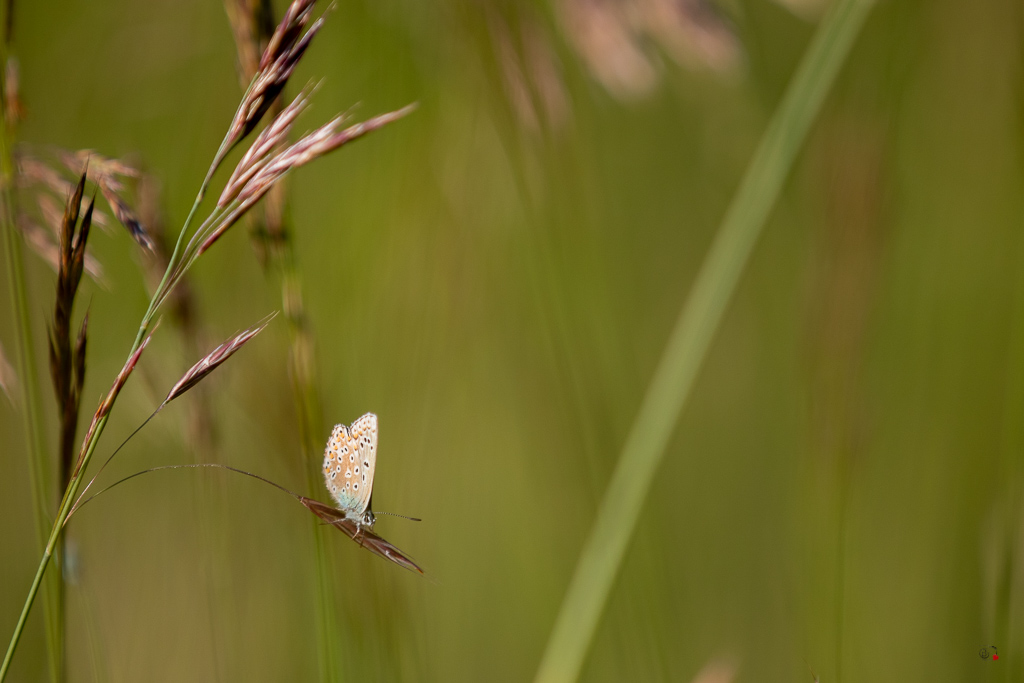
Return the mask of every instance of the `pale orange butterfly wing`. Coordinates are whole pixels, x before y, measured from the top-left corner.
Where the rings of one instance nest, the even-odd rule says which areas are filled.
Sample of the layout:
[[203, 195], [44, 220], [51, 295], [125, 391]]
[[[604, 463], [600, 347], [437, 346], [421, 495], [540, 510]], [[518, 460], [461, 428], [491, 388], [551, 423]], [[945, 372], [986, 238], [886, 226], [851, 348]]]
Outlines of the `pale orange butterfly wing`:
[[341, 509], [351, 518], [360, 519], [370, 504], [376, 460], [377, 438], [377, 417], [370, 412], [357, 419], [348, 429], [342, 424], [336, 425], [327, 444], [323, 468], [326, 486]]

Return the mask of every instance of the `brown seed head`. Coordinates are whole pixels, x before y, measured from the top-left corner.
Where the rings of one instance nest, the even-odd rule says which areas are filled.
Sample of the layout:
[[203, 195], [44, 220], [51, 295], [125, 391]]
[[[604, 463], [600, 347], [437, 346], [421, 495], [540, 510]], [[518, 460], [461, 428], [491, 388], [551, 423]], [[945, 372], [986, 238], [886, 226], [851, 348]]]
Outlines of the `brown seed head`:
[[346, 118], [342, 115], [338, 116], [285, 149], [271, 159], [257, 171], [238, 193], [238, 200], [244, 204], [254, 202], [264, 195], [277, 180], [287, 173], [346, 144], [405, 116], [416, 108], [417, 104], [411, 104], [400, 110], [384, 114], [338, 131]]
[[308, 106], [310, 96], [316, 87], [312, 87], [303, 90], [295, 99], [276, 116], [269, 126], [260, 133], [237, 165], [226, 185], [218, 202], [218, 207], [222, 208], [237, 196], [242, 186], [264, 165], [267, 158], [275, 148], [285, 142], [295, 120]]
[[136, 214], [124, 200], [112, 190], [111, 186], [105, 182], [102, 176], [96, 179], [102, 193], [118, 221], [124, 226], [135, 241], [150, 253], [154, 250], [154, 242], [143, 227]]
[[19, 153], [17, 159], [19, 180], [26, 184], [37, 183], [46, 187], [53, 193], [59, 196], [66, 196], [73, 190], [73, 184], [64, 178], [61, 174], [39, 159], [24, 153]]
[[85, 247], [91, 222], [91, 207], [86, 213], [79, 228], [78, 219], [86, 175], [83, 174], [75, 190], [68, 199], [62, 218], [58, 235], [57, 276], [53, 318], [49, 326], [49, 366], [58, 406], [63, 415], [67, 415], [70, 404], [73, 368], [72, 363], [70, 320], [74, 302], [84, 265]]
[[223, 363], [246, 343], [254, 337], [266, 327], [276, 314], [276, 312], [263, 322], [240, 333], [217, 347], [189, 369], [171, 389], [161, 405], [165, 405], [186, 392], [201, 381]]
[[238, 206], [226, 216], [219, 223], [200, 244], [196, 251], [197, 256], [205, 252], [283, 177], [292, 170], [337, 149], [343, 145], [406, 115], [416, 108], [415, 102], [398, 111], [387, 113], [338, 131], [345, 118], [340, 115], [274, 156], [262, 159], [244, 172], [235, 184], [240, 184], [242, 177], [248, 178], [240, 188], [222, 196], [221, 201], [227, 203], [237, 200]]
[[75, 237], [71, 252], [70, 269], [69, 278], [71, 279], [69, 284], [73, 292], [76, 292], [84, 269], [85, 254], [88, 237], [91, 227], [93, 210], [95, 202], [95, 197], [93, 197], [83, 217], [77, 233]]
[[232, 146], [250, 133], [270, 108], [275, 98], [280, 94], [312, 39], [322, 26], [323, 18], [318, 19], [303, 33], [310, 19], [315, 0], [294, 0], [273, 35], [259, 62], [259, 68], [236, 113], [228, 132], [228, 147]]
[[[43, 260], [56, 272], [59, 267], [59, 257], [58, 248], [51, 233], [32, 221], [26, 214], [20, 214], [18, 218], [18, 228], [24, 236], [28, 244], [39, 257]], [[87, 252], [84, 257], [84, 269], [94, 281], [106, 287], [102, 265], [91, 255]], [[94, 211], [94, 223], [96, 215]]]
[[90, 150], [80, 150], [74, 153], [65, 151], [61, 153], [61, 159], [68, 168], [76, 172], [88, 165], [94, 179], [118, 221], [124, 226], [135, 241], [151, 253], [155, 245], [138, 218], [136, 213], [120, 195], [126, 188], [122, 181], [124, 177], [137, 178], [141, 175], [139, 170], [119, 160], [101, 156]]
[[259, 62], [258, 69], [262, 70], [285, 54], [297, 41], [302, 30], [308, 22], [316, 0], [294, 0], [288, 8], [274, 32]]
[[83, 172], [77, 185], [66, 203], [59, 235], [59, 244], [61, 252], [62, 266], [66, 266], [65, 260], [70, 259], [73, 246], [72, 240], [78, 217], [87, 174]]
[[365, 549], [404, 568], [422, 575], [423, 571], [416, 563], [395, 546], [365, 527], [360, 528], [355, 522], [347, 517], [344, 512], [304, 496], [298, 496], [299, 501], [314, 514], [322, 520], [340, 530]]
[[129, 357], [119, 373], [107, 396], [102, 403], [96, 413], [97, 419], [105, 417], [109, 412], [120, 391], [133, 371], [143, 352], [153, 336], [153, 332], [151, 332], [136, 351]]
[[87, 333], [89, 317], [89, 312], [87, 311], [84, 317], [75, 343], [73, 367], [75, 368], [75, 377], [72, 389], [77, 402], [80, 397], [84, 383], [87, 340]]
[[48, 362], [51, 379], [58, 402], [61, 408], [63, 408], [63, 401], [66, 395], [65, 380], [65, 374], [62, 370], [62, 360], [60, 350], [60, 340], [52, 325], [48, 329]]
[[138, 348], [127, 360], [115, 380], [110, 390], [97, 409], [83, 440], [74, 471], [70, 478], [76, 477], [84, 464], [84, 460], [90, 442], [100, 421], [108, 415], [119, 393], [124, 386], [139, 360], [143, 352], [152, 338], [155, 327]]
[[103, 156], [90, 149], [83, 149], [72, 152], [67, 150], [60, 150], [59, 155], [62, 162], [73, 173], [82, 174], [87, 166], [97, 183], [104, 182], [112, 191], [119, 192], [125, 190], [121, 177], [137, 178], [140, 174], [138, 169], [120, 160]]
[[272, 8], [270, 0], [225, 0], [225, 7], [234, 35], [238, 56], [239, 74], [244, 89], [257, 71], [260, 58], [275, 30]]

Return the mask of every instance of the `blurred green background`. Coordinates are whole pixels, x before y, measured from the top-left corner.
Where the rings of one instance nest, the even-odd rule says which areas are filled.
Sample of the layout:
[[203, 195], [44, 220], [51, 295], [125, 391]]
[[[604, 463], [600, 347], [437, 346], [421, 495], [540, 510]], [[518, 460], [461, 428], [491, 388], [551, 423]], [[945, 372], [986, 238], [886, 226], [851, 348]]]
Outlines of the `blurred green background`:
[[[587, 531], [674, 320], [748, 160], [814, 28], [821, 5], [738, 0], [719, 5], [720, 19], [657, 1], [340, 1], [288, 87], [323, 78], [300, 132], [359, 102], [358, 119], [419, 101], [415, 114], [290, 176], [290, 215], [323, 405], [321, 444], [333, 425], [375, 411], [381, 423], [374, 507], [425, 520], [379, 519], [376, 530], [425, 566], [426, 581], [359, 549], [335, 529], [320, 526], [332, 570], [340, 681], [523, 681], [533, 676]], [[715, 658], [735, 662], [740, 681], [855, 681], [1019, 680], [1024, 670], [1024, 527], [1020, 526], [1024, 429], [1024, 241], [1021, 234], [1024, 7], [1014, 0], [881, 2], [872, 12], [768, 223], [673, 438], [584, 668], [584, 681], [688, 681]], [[73, 518], [68, 531], [76, 560], [68, 596], [69, 681], [317, 680], [314, 565], [310, 513], [266, 485], [223, 471], [149, 474], [105, 495]], [[235, 48], [223, 5], [215, 0], [59, 2], [18, 2], [14, 43], [27, 113], [18, 138], [36, 150], [52, 145], [133, 159], [159, 180], [170, 232], [179, 227], [239, 99]], [[307, 469], [319, 467], [322, 451], [302, 453], [287, 363], [288, 334], [281, 317], [203, 385], [163, 412], [118, 455], [104, 482], [149, 467], [199, 459], [189, 429], [198, 403], [212, 426], [213, 442], [200, 458], [247, 469], [326, 502], [326, 489], [307, 490]], [[124, 231], [94, 232], [90, 248], [107, 273], [104, 287], [85, 281], [75, 317], [90, 309], [90, 345], [81, 431], [124, 359], [148, 300], [137, 248]], [[281, 307], [280, 286], [260, 266], [241, 224], [197, 263], [190, 283], [205, 349]], [[19, 415], [0, 400], [0, 631], [7, 642], [39, 559]], [[146, 417], [193, 358], [186, 355], [173, 323], [165, 322], [117, 405], [96, 456], [103, 458]], [[44, 262], [25, 250], [38, 359], [43, 360], [55, 278]], [[11, 681], [47, 678], [40, 605], [16, 656]], [[0, 344], [13, 354], [14, 318], [6, 295], [0, 299]], [[47, 371], [38, 367], [52, 452], [57, 429]], [[978, 648], [995, 644], [1002, 660], [981, 660]]]

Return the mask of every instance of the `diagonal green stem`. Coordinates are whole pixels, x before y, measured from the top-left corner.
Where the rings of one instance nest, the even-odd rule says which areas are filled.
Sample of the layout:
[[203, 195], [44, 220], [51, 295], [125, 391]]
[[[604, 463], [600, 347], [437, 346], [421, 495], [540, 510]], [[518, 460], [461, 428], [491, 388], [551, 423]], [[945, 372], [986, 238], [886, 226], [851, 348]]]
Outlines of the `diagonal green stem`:
[[653, 479], [716, 330], [747, 263], [759, 235], [809, 129], [873, 4], [873, 0], [839, 0], [819, 26], [742, 180], [674, 328], [623, 449], [565, 597], [537, 673], [537, 683], [576, 681]]
[[226, 136], [220, 145], [213, 161], [203, 181], [183, 226], [179, 234], [164, 274], [150, 301], [149, 305], [141, 323], [129, 357], [137, 350], [148, 329], [156, 310], [163, 301], [165, 296], [176, 283], [178, 279], [171, 279], [175, 272], [175, 268], [181, 256], [185, 235], [201, 204], [212, 180], [214, 174], [222, 160], [230, 150], [233, 143]]
[[[43, 555], [28, 594], [0, 670], [0, 683], [5, 679], [28, 617], [49, 563], [62, 532], [65, 521], [70, 512], [90, 461], [108, 420], [109, 413], [99, 420], [87, 443], [83, 445], [84, 452], [64, 493], [57, 515], [47, 539]], [[151, 299], [147, 310], [142, 319], [137, 336], [127, 357], [131, 358], [139, 348], [163, 299], [162, 295], [176, 284], [177, 280], [172, 280], [171, 276], [180, 257], [185, 235], [203, 199], [219, 163], [230, 149], [230, 140], [225, 137], [203, 182], [178, 237], [174, 252], [168, 264], [160, 284]]]
[[[83, 467], [78, 475], [72, 479], [61, 502], [58, 516], [51, 529], [41, 560], [18, 621], [5, 657], [0, 667], [0, 683], [4, 680], [8, 671], [33, 603], [43, 579], [45, 572], [58, 541], [65, 521], [72, 507], [72, 502], [82, 479]], [[104, 417], [99, 422], [93, 436], [89, 443], [85, 456], [86, 460], [90, 459], [108, 418]]]

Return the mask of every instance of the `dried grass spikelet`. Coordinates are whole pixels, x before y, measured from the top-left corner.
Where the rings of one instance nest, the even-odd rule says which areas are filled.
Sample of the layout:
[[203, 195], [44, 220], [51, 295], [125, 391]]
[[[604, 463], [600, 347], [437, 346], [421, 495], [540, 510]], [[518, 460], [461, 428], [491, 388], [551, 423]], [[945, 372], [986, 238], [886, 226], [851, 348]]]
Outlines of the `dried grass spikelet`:
[[83, 149], [72, 152], [67, 150], [59, 150], [60, 159], [72, 172], [80, 173], [87, 165], [92, 175], [98, 182], [102, 179], [114, 192], [123, 192], [126, 188], [121, 178], [138, 178], [140, 174], [139, 170], [123, 161], [103, 156], [90, 149]]
[[[171, 401], [187, 392], [205, 378], [245, 344], [263, 330], [276, 315], [276, 313], [269, 316], [255, 326], [245, 330], [213, 350], [187, 371], [168, 393], [166, 397], [140, 426], [133, 433], [137, 433]], [[114, 387], [96, 414], [87, 434], [75, 473], [76, 477], [82, 464], [86, 448], [99, 421], [108, 412], [118, 392], [140, 356], [142, 351], [152, 336], [152, 332], [122, 370]], [[85, 496], [93, 484], [114, 458], [127, 441], [124, 441], [106, 460], [84, 488], [75, 503], [69, 516], [83, 504], [89, 500]], [[197, 466], [216, 466], [211, 464]], [[279, 488], [284, 488], [267, 481]]]
[[275, 312], [256, 325], [245, 330], [215, 348], [189, 369], [170, 390], [158, 409], [162, 409], [165, 405], [182, 395], [201, 381], [229, 358], [244, 345], [267, 327], [276, 315]]
[[[59, 234], [63, 211], [62, 206], [64, 199], [74, 191], [75, 183], [67, 179], [63, 173], [43, 159], [21, 146], [16, 151], [17, 174], [16, 179], [20, 191], [32, 191], [43, 225], [48, 226], [55, 236]], [[61, 165], [79, 177], [85, 167], [85, 160], [90, 159], [90, 177], [98, 183], [101, 176], [107, 182], [107, 169], [113, 170], [122, 169], [133, 172], [130, 168], [115, 160], [109, 160], [87, 150], [77, 153], [55, 150]], [[97, 207], [93, 213], [93, 225], [102, 227], [109, 234], [112, 223], [110, 217]], [[19, 215], [19, 222], [27, 219], [27, 214], [23, 210]], [[124, 188], [116, 177], [112, 179], [116, 187]]]
[[410, 558], [395, 546], [365, 527], [361, 528], [342, 511], [304, 496], [296, 496], [301, 503], [323, 521], [342, 531], [354, 541], [367, 550], [404, 568], [422, 575], [424, 571]]
[[[94, 422], [106, 417], [118, 395], [140, 359], [142, 354], [156, 330], [157, 325], [154, 325], [152, 330], [139, 347], [126, 361], [115, 380], [110, 390], [104, 400], [97, 409]], [[88, 438], [84, 441], [88, 442]]]
[[25, 185], [34, 183], [44, 186], [57, 196], [66, 196], [73, 190], [74, 184], [66, 179], [58, 172], [38, 158], [20, 150], [17, 155], [18, 175], [19, 182]]
[[[236, 167], [216, 207], [190, 237], [180, 257], [154, 299], [154, 307], [159, 307], [196, 260], [292, 170], [408, 113], [412, 106], [342, 129], [346, 116], [341, 115], [289, 146], [280, 149], [295, 119], [307, 105], [310, 90], [305, 90], [290, 105], [278, 113]], [[186, 223], [190, 222], [209, 186], [210, 180], [227, 153], [254, 128], [278, 95], [322, 23], [323, 17], [309, 25], [314, 0], [294, 0], [269, 41], [258, 66], [257, 73], [242, 99], [228, 132], [215, 155]]]
[[[275, 23], [271, 0], [223, 0], [234, 34], [240, 83], [244, 92], [258, 70], [260, 59], [275, 32]], [[286, 249], [289, 238], [289, 226], [285, 216], [287, 191], [286, 184], [282, 182], [277, 184], [264, 198], [262, 209], [258, 214], [249, 216], [252, 220], [249, 229], [251, 244], [260, 266], [265, 269], [269, 266], [269, 259], [282, 248]], [[280, 95], [273, 103], [267, 115], [277, 118], [283, 106]]]
[[231, 147], [252, 132], [284, 88], [294, 69], [323, 23], [322, 17], [309, 25], [315, 0], [294, 0], [278, 25], [260, 59], [255, 75], [238, 108], [229, 128], [226, 147]]
[[267, 162], [273, 150], [287, 141], [287, 137], [296, 119], [308, 106], [310, 97], [317, 87], [313, 86], [304, 89], [274, 119], [257, 137], [241, 159], [227, 182], [218, 202], [218, 207], [223, 208], [239, 193], [241, 189]]
[[71, 339], [71, 317], [75, 299], [85, 264], [85, 249], [90, 229], [94, 201], [89, 205], [79, 224], [79, 215], [86, 177], [84, 172], [75, 189], [68, 199], [62, 216], [57, 253], [57, 279], [53, 318], [49, 326], [49, 367], [56, 400], [61, 419], [60, 460], [62, 473], [66, 473], [69, 468], [84, 376], [84, 356], [87, 315], [78, 334], [78, 340], [73, 351]]
[[91, 201], [79, 225], [78, 220], [86, 176], [84, 172], [74, 192], [69, 199], [62, 218], [62, 224], [59, 236], [58, 307], [70, 306], [83, 273], [85, 249], [92, 221], [92, 216], [95, 200]]
[[228, 213], [203, 239], [196, 251], [197, 256], [205, 252], [247, 211], [254, 205], [282, 178], [293, 170], [333, 151], [350, 142], [405, 116], [417, 107], [415, 103], [396, 111], [384, 114], [339, 130], [346, 117], [339, 115], [324, 125], [303, 137], [293, 144], [274, 154], [276, 143], [285, 137], [296, 115], [306, 106], [306, 96], [300, 96], [281, 112], [279, 125], [277, 120], [263, 132], [268, 135], [264, 140], [262, 133], [252, 147], [258, 150], [253, 154], [247, 155], [240, 161], [219, 200], [218, 207], [223, 209], [237, 202], [236, 208]]
[[111, 388], [96, 410], [82, 443], [82, 447], [79, 453], [71, 478], [77, 477], [83, 465], [87, 451], [93, 436], [99, 424], [109, 413], [117, 397], [135, 368], [142, 354], [150, 341], [159, 324], [153, 326], [149, 334], [132, 355], [128, 358], [112, 384]]
[[[75, 184], [50, 165], [22, 147], [16, 150], [17, 182], [19, 190], [34, 190], [36, 203], [44, 225], [50, 228], [54, 235], [59, 234], [63, 210], [61, 206], [65, 198], [73, 192]], [[93, 225], [98, 225], [109, 233], [110, 221], [106, 214], [97, 208], [93, 211]], [[85, 165], [78, 165], [77, 170], [73, 171], [77, 177], [81, 175]], [[25, 215], [21, 213], [18, 220]]]
[[234, 36], [237, 49], [239, 75], [243, 89], [249, 84], [259, 67], [261, 57], [275, 31], [272, 7], [270, 0], [225, 0], [224, 5]]
[[136, 214], [129, 205], [106, 184], [100, 179], [98, 183], [103, 194], [116, 218], [128, 231], [137, 244], [150, 252], [154, 251], [154, 243], [142, 225]]
[[105, 157], [90, 150], [79, 150], [73, 153], [64, 151], [60, 155], [64, 164], [74, 172], [78, 172], [88, 163], [94, 179], [115, 217], [139, 245], [151, 253], [154, 248], [154, 243], [139, 219], [137, 214], [122, 195], [127, 189], [122, 179], [127, 178], [137, 179], [141, 173], [137, 169], [119, 160]]
[[[29, 247], [56, 272], [59, 267], [59, 250], [55, 240], [53, 234], [32, 221], [28, 216], [22, 213], [18, 216], [17, 228], [21, 232]], [[90, 276], [96, 283], [103, 287], [107, 287], [102, 266], [87, 250], [84, 256], [84, 272]], [[96, 211], [93, 215], [93, 223], [95, 224]]]

